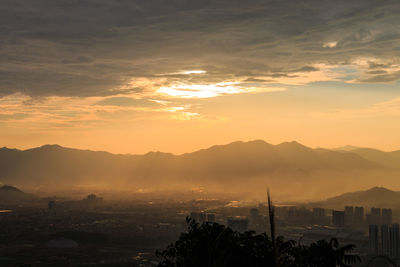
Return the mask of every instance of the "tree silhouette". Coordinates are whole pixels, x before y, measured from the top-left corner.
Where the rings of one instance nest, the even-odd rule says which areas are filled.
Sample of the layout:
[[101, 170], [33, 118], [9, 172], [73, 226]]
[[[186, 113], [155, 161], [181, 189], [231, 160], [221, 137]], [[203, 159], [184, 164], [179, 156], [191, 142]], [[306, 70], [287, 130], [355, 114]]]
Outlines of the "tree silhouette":
[[323, 266], [330, 267], [350, 267], [351, 265], [361, 261], [359, 256], [351, 253], [355, 247], [354, 245], [348, 245], [340, 247], [337, 239], [333, 238], [329, 241], [324, 240], [320, 240], [315, 243], [313, 243], [309, 246], [298, 246], [293, 248], [294, 266], [315, 267]]
[[188, 230], [186, 233], [182, 233], [179, 238], [175, 243], [168, 246], [167, 249], [161, 252], [157, 252], [157, 256], [161, 258], [158, 267], [221, 267], [252, 266], [257, 267], [261, 266], [282, 267], [346, 267], [360, 261], [359, 255], [350, 254], [354, 248], [354, 244], [341, 247], [336, 239], [332, 239], [328, 242], [324, 240], [319, 241], [308, 246], [302, 245], [297, 245], [295, 241], [286, 241], [281, 237], [277, 237], [274, 243], [265, 233], [261, 234], [256, 234], [252, 231], [242, 233], [234, 231], [228, 227], [215, 223], [206, 223], [200, 224], [187, 217]]

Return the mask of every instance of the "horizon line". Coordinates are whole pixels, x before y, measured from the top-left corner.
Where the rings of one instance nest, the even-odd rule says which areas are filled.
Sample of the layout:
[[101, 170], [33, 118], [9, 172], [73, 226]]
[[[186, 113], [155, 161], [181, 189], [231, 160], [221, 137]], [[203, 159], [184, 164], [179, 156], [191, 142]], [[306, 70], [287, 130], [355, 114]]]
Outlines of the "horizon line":
[[[335, 151], [351, 152], [352, 150], [361, 149], [370, 149], [379, 151], [387, 153], [398, 151], [400, 151], [400, 149], [390, 150], [391, 151], [379, 149], [371, 147], [361, 147], [350, 145], [346, 145], [338, 147], [328, 148], [319, 146], [315, 147], [308, 146], [294, 140], [292, 141], [286, 141], [275, 144], [269, 143], [262, 139], [253, 139], [246, 141], [241, 140], [233, 141], [228, 143], [220, 144], [216, 144], [206, 147], [190, 151], [191, 152], [178, 153], [168, 152], [157, 150], [151, 150], [147, 152], [143, 153], [116, 153], [105, 150], [100, 150], [77, 147], [66, 146], [58, 144], [51, 144], [49, 143], [33, 147], [25, 148], [21, 148], [2, 146], [0, 149], [6, 149], [22, 151], [26, 151], [40, 148], [48, 146], [57, 146], [63, 148], [95, 152], [102, 152], [111, 154], [116, 155], [144, 155], [152, 153], [157, 153], [170, 154], [175, 156], [179, 156], [196, 152], [210, 149], [217, 146], [227, 146], [236, 143], [242, 143], [263, 142], [269, 145], [276, 146], [288, 143], [296, 143], [300, 145], [314, 150], [319, 149], [323, 149]], [[347, 150], [346, 147], [351, 147], [354, 149]]]

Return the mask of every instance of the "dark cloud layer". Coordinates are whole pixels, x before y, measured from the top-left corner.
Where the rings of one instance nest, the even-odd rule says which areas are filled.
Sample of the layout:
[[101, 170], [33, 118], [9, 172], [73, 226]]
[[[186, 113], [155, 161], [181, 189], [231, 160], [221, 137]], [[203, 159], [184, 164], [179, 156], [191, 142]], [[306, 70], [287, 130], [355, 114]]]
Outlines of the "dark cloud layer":
[[[316, 71], [314, 63], [337, 64], [346, 64], [359, 57], [373, 57], [389, 62], [400, 55], [400, 15], [400, 4], [398, 0], [356, 0], [352, 1], [310, 0], [299, 1], [289, 0], [222, 0], [218, 1], [204, 0], [113, 0], [3, 0], [0, 7], [0, 97], [17, 92], [33, 96], [102, 96], [120, 93], [116, 88], [126, 84], [132, 77], [153, 77], [157, 74], [175, 73], [186, 69], [205, 69], [208, 75], [196, 78], [202, 81], [217, 81], [228, 78], [242, 78], [255, 79], [261, 74], [272, 79], [278, 77], [294, 77], [291, 73]], [[377, 73], [361, 78], [360, 82], [390, 82], [400, 79], [398, 72]], [[390, 67], [371, 62], [370, 69], [383, 71]], [[134, 85], [131, 92], [142, 90]]]

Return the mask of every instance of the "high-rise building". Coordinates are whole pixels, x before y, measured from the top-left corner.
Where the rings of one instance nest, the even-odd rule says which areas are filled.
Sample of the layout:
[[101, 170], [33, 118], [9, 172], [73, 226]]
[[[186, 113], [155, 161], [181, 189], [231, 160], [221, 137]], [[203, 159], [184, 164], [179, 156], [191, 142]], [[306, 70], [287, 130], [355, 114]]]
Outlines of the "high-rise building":
[[56, 205], [55, 201], [52, 200], [48, 202], [48, 209], [50, 210], [54, 210], [55, 209], [55, 205]]
[[367, 222], [370, 224], [381, 224], [381, 209], [379, 208], [371, 208], [371, 213], [367, 215]]
[[51, 199], [48, 203], [48, 208], [49, 214], [54, 214], [52, 215], [56, 214], [56, 202], [52, 200]]
[[325, 216], [325, 209], [323, 208], [313, 208], [313, 218], [316, 219], [323, 219]]
[[379, 208], [371, 208], [371, 215], [376, 216], [381, 216], [381, 209]]
[[378, 254], [379, 245], [378, 236], [379, 238], [378, 229], [378, 225], [369, 225], [369, 245], [370, 253], [373, 254]]
[[390, 249], [390, 257], [397, 259], [399, 258], [400, 240], [400, 233], [399, 224], [392, 224], [390, 228], [389, 229]]
[[392, 222], [392, 210], [388, 208], [387, 209], [383, 208], [382, 210], [381, 217], [381, 223], [384, 224], [391, 224]]
[[348, 225], [352, 224], [353, 222], [354, 211], [354, 207], [352, 206], [345, 206], [345, 211], [344, 209], [345, 217], [345, 224]]
[[340, 211], [332, 210], [332, 221], [333, 225], [337, 226], [338, 227], [343, 227], [345, 224], [345, 213], [344, 211]]
[[364, 208], [362, 207], [355, 207], [354, 214], [354, 222], [360, 224], [358, 223], [362, 223], [364, 219]]
[[286, 218], [286, 219], [291, 221], [294, 220], [297, 214], [297, 208], [295, 207], [289, 207], [287, 211]]
[[390, 249], [391, 247], [389, 233], [389, 225], [385, 224], [384, 224], [380, 226], [381, 234], [381, 253], [384, 255], [390, 255]]

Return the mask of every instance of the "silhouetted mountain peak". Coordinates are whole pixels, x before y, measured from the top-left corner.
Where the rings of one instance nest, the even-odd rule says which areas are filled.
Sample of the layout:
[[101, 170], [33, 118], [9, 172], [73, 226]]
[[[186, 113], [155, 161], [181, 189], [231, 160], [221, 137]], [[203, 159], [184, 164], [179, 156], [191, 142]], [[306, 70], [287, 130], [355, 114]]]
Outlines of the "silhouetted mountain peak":
[[42, 149], [53, 150], [63, 149], [65, 148], [57, 144], [48, 144], [44, 145], [38, 148]]
[[284, 142], [275, 146], [278, 148], [294, 149], [301, 150], [312, 150], [312, 148], [310, 148], [301, 144], [296, 141], [293, 141], [289, 142]]
[[0, 191], [16, 192], [20, 192], [23, 193], [21, 190], [15, 187], [9, 185], [5, 185], [0, 187]]
[[346, 205], [357, 205], [373, 207], [389, 207], [396, 206], [400, 204], [400, 192], [395, 191], [382, 187], [372, 187], [371, 189], [345, 193], [335, 197], [330, 198], [325, 201], [319, 203], [323, 206], [334, 207], [342, 207]]
[[246, 142], [246, 144], [259, 145], [270, 145], [268, 146], [272, 145], [268, 143], [263, 140], [259, 139], [258, 140], [254, 140]]
[[222, 154], [226, 155], [230, 154], [231, 156], [235, 155], [239, 155], [245, 152], [245, 151], [249, 152], [253, 152], [255, 153], [258, 151], [273, 148], [273, 145], [270, 144], [262, 140], [255, 140], [246, 142], [240, 141], [238, 141], [232, 142], [228, 144], [222, 145], [215, 145], [210, 147], [206, 149], [202, 149], [191, 153], [185, 153], [184, 156], [203, 154]]
[[2, 151], [6, 152], [11, 151], [21, 151], [19, 150], [14, 148], [2, 147], [1, 146], [0, 151]]
[[143, 155], [144, 156], [148, 158], [160, 158], [173, 156], [173, 154], [171, 153], [167, 153], [159, 151], [152, 151], [150, 152], [149, 152]]
[[390, 193], [394, 193], [396, 192], [383, 187], [374, 187], [370, 189], [365, 191], [367, 193], [383, 193], [381, 194]]
[[5, 185], [0, 187], [0, 202], [3, 203], [21, 202], [35, 200], [33, 199], [37, 199], [37, 197], [31, 194], [26, 193], [17, 188], [13, 186], [7, 185]]

